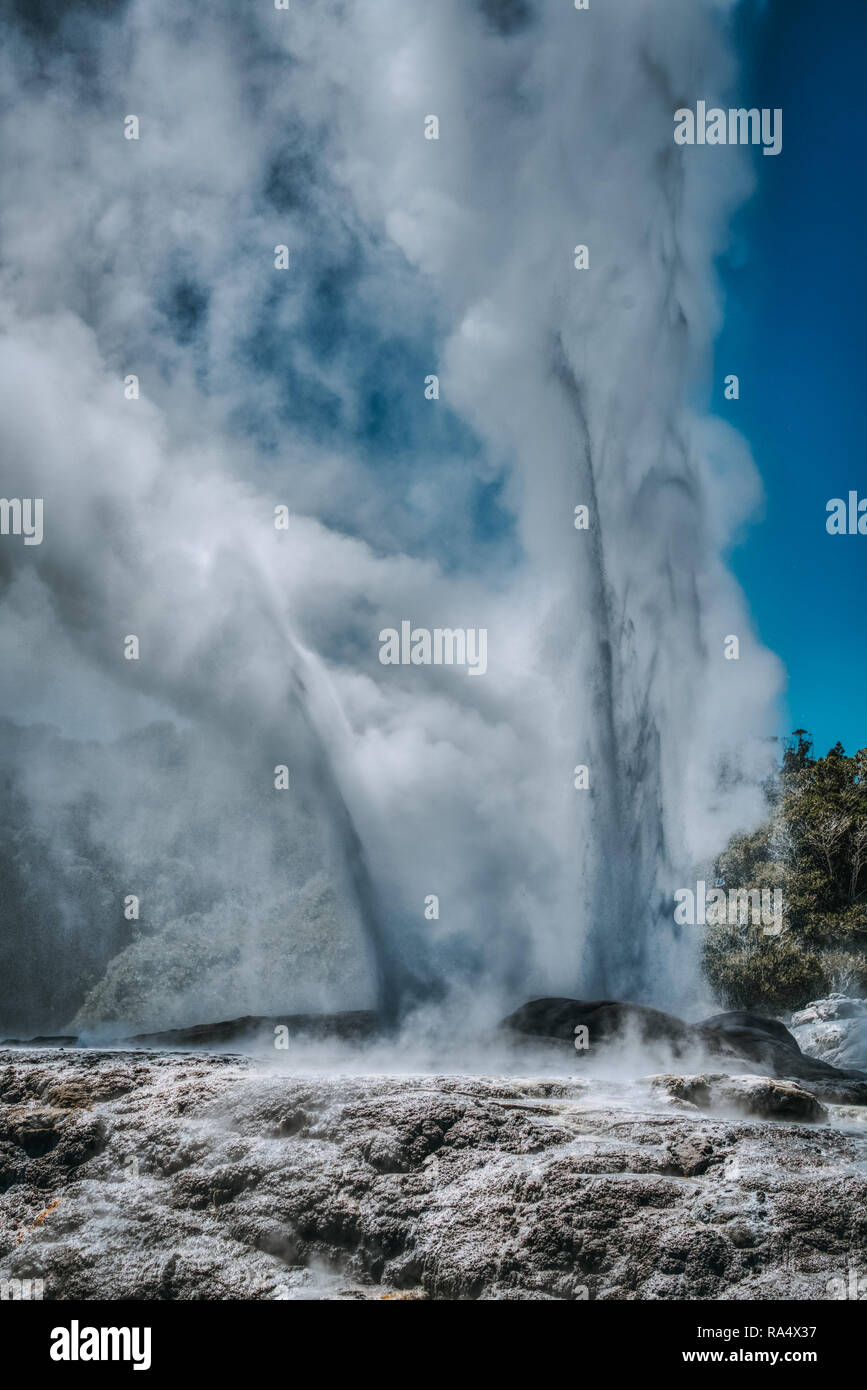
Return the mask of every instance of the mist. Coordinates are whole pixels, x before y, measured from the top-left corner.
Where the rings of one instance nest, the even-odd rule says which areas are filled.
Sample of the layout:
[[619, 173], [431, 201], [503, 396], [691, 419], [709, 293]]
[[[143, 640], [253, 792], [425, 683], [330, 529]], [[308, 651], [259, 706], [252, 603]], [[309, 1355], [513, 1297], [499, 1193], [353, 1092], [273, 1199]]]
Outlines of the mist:
[[[702, 995], [694, 929], [675, 927], [673, 895], [739, 830], [759, 820], [783, 671], [759, 642], [726, 556], [762, 497], [747, 443], [708, 409], [711, 349], [722, 311], [714, 264], [752, 187], [748, 150], [677, 148], [672, 113], [700, 97], [725, 106], [739, 79], [727, 30], [732, 6], [704, 0], [633, 0], [583, 13], [555, 0], [293, 4], [292, 10], [152, 1], [68, 8], [59, 21], [30, 6], [0, 58], [5, 185], [0, 203], [0, 405], [4, 497], [43, 498], [43, 543], [0, 539], [0, 770], [3, 788], [0, 1026], [6, 1031], [145, 1031], [255, 1013], [377, 1008], [387, 1018], [463, 1017], [482, 1027], [533, 994], [626, 998], [686, 1010]], [[381, 664], [379, 632], [413, 626], [487, 631], [487, 670], [475, 680], [461, 667]], [[739, 636], [739, 661], [723, 659], [727, 635]], [[140, 117], [139, 139], [123, 138], [128, 114]], [[589, 268], [575, 269], [575, 246], [589, 248]], [[127, 896], [140, 899], [139, 919], [123, 916]]]

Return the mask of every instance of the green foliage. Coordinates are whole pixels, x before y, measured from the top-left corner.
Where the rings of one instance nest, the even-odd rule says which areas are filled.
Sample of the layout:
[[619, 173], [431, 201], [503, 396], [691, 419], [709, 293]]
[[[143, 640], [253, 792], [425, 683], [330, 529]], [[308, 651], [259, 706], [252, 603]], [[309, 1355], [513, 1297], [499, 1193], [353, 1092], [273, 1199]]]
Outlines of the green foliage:
[[778, 782], [768, 797], [773, 810], [767, 822], [749, 834], [735, 836], [717, 862], [716, 872], [728, 888], [783, 888], [784, 930], [780, 937], [764, 937], [757, 928], [708, 927], [704, 945], [704, 962], [708, 978], [722, 1000], [732, 1007], [791, 1008], [838, 987], [861, 993], [867, 989], [867, 747], [848, 758], [839, 742], [824, 758], [814, 759], [807, 731], [797, 729], [783, 756]]
[[780, 938], [763, 936], [754, 930], [744, 932], [735, 926], [709, 927], [705, 940], [704, 959], [705, 969], [719, 997], [731, 1008], [797, 1009], [809, 1000], [826, 994], [826, 976], [822, 961], [814, 952], [802, 949], [791, 936], [784, 933]]

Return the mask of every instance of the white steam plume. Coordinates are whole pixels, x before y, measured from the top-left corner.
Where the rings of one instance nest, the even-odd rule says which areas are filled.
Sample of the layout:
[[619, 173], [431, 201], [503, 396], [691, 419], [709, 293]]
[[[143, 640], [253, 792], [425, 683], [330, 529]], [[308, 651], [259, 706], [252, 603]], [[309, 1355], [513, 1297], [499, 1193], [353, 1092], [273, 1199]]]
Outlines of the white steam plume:
[[[701, 410], [720, 309], [712, 264], [750, 182], [740, 150], [675, 148], [671, 114], [694, 97], [723, 98], [734, 78], [723, 3], [638, 0], [577, 12], [562, 0], [387, 0], [243, 7], [147, 0], [93, 15], [73, 8], [58, 28], [18, 27], [0, 59], [4, 143], [11, 151], [0, 220], [3, 313], [0, 369], [5, 495], [45, 498], [43, 546], [2, 541], [2, 710], [20, 725], [44, 720], [78, 743], [62, 779], [52, 782], [46, 742], [9, 733], [8, 772], [32, 830], [59, 845], [66, 869], [39, 887], [43, 904], [59, 896], [56, 957], [73, 961], [87, 931], [100, 937], [74, 999], [81, 1023], [125, 1020], [151, 1029], [224, 1014], [474, 995], [489, 1016], [536, 993], [625, 996], [679, 1006], [695, 991], [694, 942], [674, 937], [671, 894], [732, 830], [756, 817], [780, 670], [758, 644], [723, 552], [760, 493], [744, 441]], [[133, 943], [69, 894], [69, 865], [83, 854], [146, 904], [154, 865], [182, 857], [201, 874], [206, 913], [174, 900], [168, 871]], [[378, 632], [409, 618], [415, 626], [488, 629], [488, 672], [379, 664]], [[188, 748], [186, 782], [139, 758], [136, 729], [171, 720]], [[26, 1018], [61, 1023], [65, 1006], [37, 981]], [[69, 847], [69, 810], [89, 804], [87, 849]], [[294, 789], [275, 794], [271, 769], [290, 763]], [[123, 661], [122, 637], [141, 636], [142, 661]], [[726, 786], [719, 770], [734, 759], [751, 777]], [[291, 506], [290, 533], [273, 531], [273, 507]], [[140, 141], [121, 138], [126, 113], [141, 116]], [[125, 401], [121, 381], [138, 373], [143, 399]], [[723, 660], [723, 637], [740, 636], [740, 662]], [[303, 904], [328, 896], [312, 933]], [[590, 792], [572, 787], [575, 764], [589, 766]], [[274, 245], [290, 246], [290, 270], [274, 270]], [[574, 506], [590, 506], [590, 531], [574, 530]], [[427, 373], [440, 375], [440, 400], [423, 399]], [[573, 268], [575, 244], [590, 246], [590, 269]], [[425, 895], [440, 896], [440, 920], [423, 918]], [[439, 116], [440, 140], [422, 135], [429, 113]], [[165, 799], [187, 787], [183, 814]], [[156, 808], [140, 838], [141, 805]]]

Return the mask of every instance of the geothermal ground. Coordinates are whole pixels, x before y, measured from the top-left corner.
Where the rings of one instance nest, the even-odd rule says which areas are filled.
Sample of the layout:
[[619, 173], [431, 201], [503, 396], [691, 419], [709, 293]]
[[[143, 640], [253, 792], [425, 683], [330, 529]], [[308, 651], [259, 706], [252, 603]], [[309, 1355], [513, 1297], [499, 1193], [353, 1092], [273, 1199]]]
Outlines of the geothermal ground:
[[863, 1266], [867, 1232], [867, 1107], [823, 1103], [798, 1082], [744, 1075], [659, 1076], [635, 1082], [559, 1077], [298, 1074], [270, 1059], [232, 1054], [13, 1048], [0, 1052], [0, 1278], [43, 1278], [45, 1299], [767, 1299], [828, 1299], [853, 1265]]

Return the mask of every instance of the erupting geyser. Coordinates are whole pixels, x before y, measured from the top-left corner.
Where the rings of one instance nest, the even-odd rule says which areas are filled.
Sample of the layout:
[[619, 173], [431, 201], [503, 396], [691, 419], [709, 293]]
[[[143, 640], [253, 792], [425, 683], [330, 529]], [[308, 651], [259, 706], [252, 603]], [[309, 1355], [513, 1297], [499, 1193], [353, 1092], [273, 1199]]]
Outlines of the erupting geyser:
[[[42, 544], [3, 539], [1, 657], [6, 832], [2, 918], [3, 1029], [163, 1029], [249, 1013], [378, 1007], [387, 1015], [452, 996], [490, 1020], [532, 994], [633, 998], [676, 1009], [693, 995], [695, 932], [674, 925], [673, 892], [761, 807], [755, 786], [726, 772], [736, 762], [762, 777], [778, 666], [759, 646], [722, 552], [759, 490], [744, 441], [701, 409], [718, 310], [713, 263], [749, 182], [745, 151], [733, 147], [711, 165], [674, 144], [671, 116], [696, 94], [727, 108], [734, 68], [715, 5], [634, 0], [582, 14], [562, 3], [315, 4], [283, 15], [216, 2], [205, 26], [187, 24], [187, 5], [161, 0], [75, 18], [67, 43], [90, 76], [73, 104], [45, 95], [67, 51], [47, 50], [37, 75], [24, 28], [0, 77], [8, 184], [0, 218], [4, 251], [0, 415], [9, 495], [44, 499]], [[486, 633], [485, 665], [380, 661], [380, 634], [407, 619], [430, 633]], [[125, 139], [119, 115], [144, 96], [135, 137]], [[727, 635], [739, 634], [739, 662], [723, 660]]]

